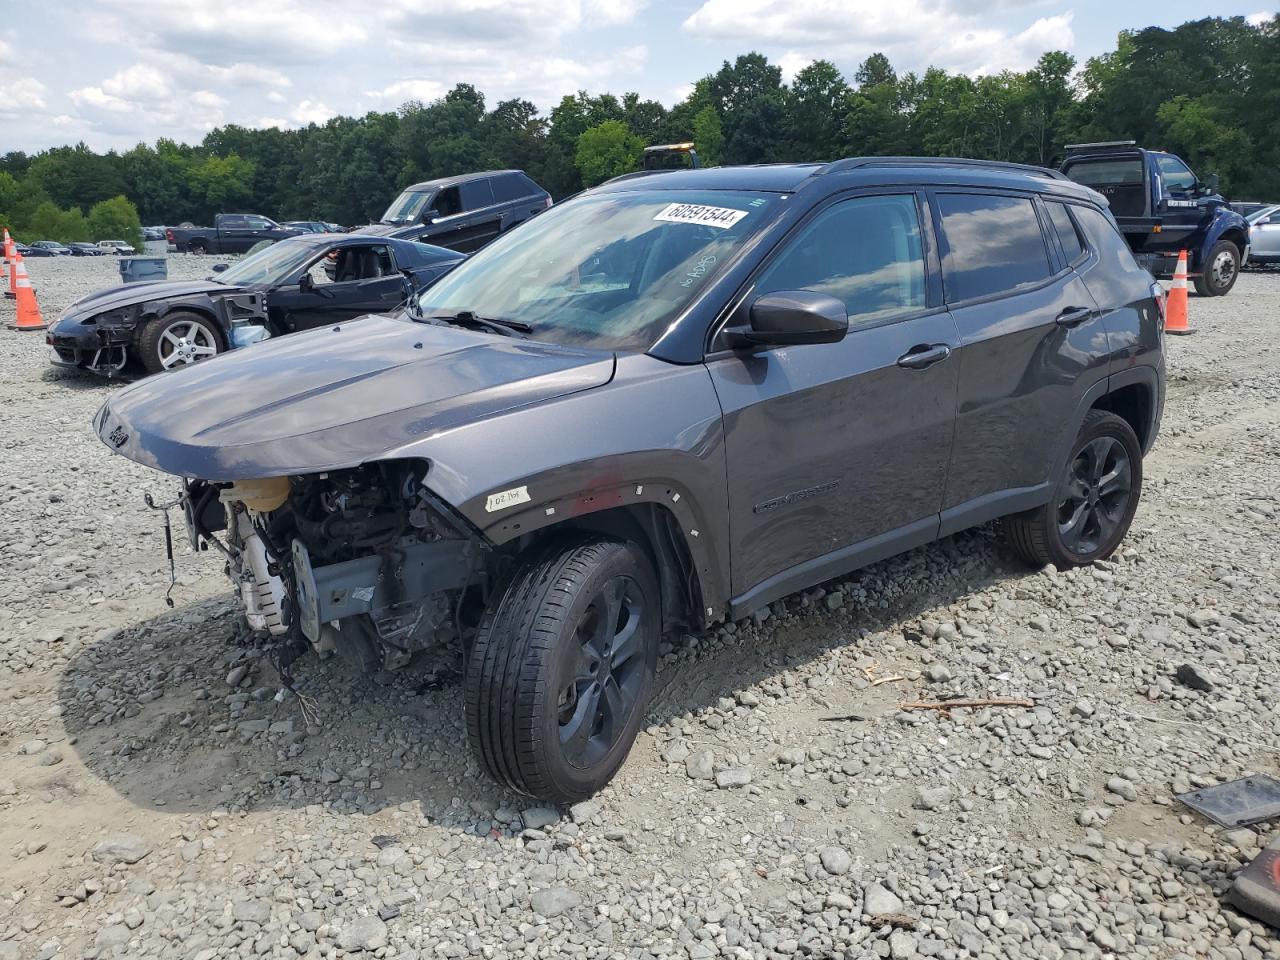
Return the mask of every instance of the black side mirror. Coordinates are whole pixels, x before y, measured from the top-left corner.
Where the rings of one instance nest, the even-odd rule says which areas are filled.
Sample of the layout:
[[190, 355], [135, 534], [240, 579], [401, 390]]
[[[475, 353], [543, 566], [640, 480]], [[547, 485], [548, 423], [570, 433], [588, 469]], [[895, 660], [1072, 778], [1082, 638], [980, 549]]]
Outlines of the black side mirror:
[[760, 345], [795, 345], [839, 342], [848, 332], [848, 316], [844, 303], [828, 295], [809, 291], [780, 291], [761, 296], [752, 303], [748, 311], [749, 325], [729, 328], [726, 333], [729, 343], [737, 348]]
[[310, 293], [314, 291], [315, 285], [310, 273], [305, 273], [300, 277], [298, 285], [301, 293]]
[[439, 210], [435, 208], [432, 208], [425, 211], [422, 215], [421, 222], [425, 224], [430, 224], [441, 217]]
[[212, 269], [214, 273], [219, 273], [224, 272], [229, 269], [229, 265], [225, 263], [218, 263], [213, 266]]

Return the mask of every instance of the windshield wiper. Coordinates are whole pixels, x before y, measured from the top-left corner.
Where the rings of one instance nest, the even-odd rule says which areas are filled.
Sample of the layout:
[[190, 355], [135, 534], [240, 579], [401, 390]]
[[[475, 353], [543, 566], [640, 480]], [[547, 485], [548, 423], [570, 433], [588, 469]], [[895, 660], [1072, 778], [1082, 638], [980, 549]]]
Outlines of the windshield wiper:
[[463, 310], [453, 314], [428, 315], [419, 319], [430, 321], [434, 320], [470, 328], [486, 329], [501, 335], [510, 336], [514, 333], [527, 334], [533, 332], [533, 327], [521, 321], [500, 318], [482, 317], [471, 311]]

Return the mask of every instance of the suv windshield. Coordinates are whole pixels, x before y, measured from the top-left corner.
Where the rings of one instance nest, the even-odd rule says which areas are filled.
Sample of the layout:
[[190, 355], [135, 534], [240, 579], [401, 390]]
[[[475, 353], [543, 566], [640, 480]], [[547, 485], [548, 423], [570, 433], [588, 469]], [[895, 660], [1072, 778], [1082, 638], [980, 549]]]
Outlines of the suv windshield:
[[383, 215], [381, 223], [405, 223], [416, 222], [424, 209], [428, 200], [432, 195], [432, 191], [420, 191], [406, 190], [389, 206]]
[[316, 247], [310, 243], [292, 243], [283, 240], [247, 257], [227, 270], [210, 278], [216, 281], [230, 285], [247, 285], [276, 282], [298, 268], [316, 254]]
[[494, 241], [419, 297], [418, 310], [423, 316], [470, 314], [502, 320], [519, 320], [532, 326], [534, 339], [615, 350], [646, 351], [670, 323], [741, 248], [745, 240], [770, 219], [779, 199], [777, 194], [732, 191], [648, 190], [583, 196], [551, 209]]

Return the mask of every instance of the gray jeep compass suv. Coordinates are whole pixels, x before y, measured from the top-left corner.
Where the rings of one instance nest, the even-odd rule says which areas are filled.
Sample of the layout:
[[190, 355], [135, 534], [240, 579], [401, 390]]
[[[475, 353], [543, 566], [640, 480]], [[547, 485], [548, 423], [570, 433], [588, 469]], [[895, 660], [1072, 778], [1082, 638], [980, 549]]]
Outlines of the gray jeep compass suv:
[[272, 650], [287, 687], [291, 662], [308, 649], [339, 651], [372, 670], [395, 667], [429, 646], [461, 638], [469, 741], [487, 770], [511, 788], [555, 802], [583, 798], [607, 783], [622, 763], [644, 718], [662, 634], [743, 616], [781, 596], [973, 525], [1001, 518], [1014, 549], [1032, 564], [1081, 565], [1109, 555], [1124, 538], [1140, 499], [1143, 457], [1156, 436], [1163, 401], [1162, 293], [1134, 260], [1099, 194], [1046, 169], [952, 159], [858, 158], [829, 163], [678, 171], [624, 176], [562, 204], [497, 240], [412, 300], [402, 316], [367, 318], [264, 343], [116, 392], [94, 420], [101, 439], [120, 454], [185, 479], [181, 497], [192, 545], [222, 553], [251, 627]]

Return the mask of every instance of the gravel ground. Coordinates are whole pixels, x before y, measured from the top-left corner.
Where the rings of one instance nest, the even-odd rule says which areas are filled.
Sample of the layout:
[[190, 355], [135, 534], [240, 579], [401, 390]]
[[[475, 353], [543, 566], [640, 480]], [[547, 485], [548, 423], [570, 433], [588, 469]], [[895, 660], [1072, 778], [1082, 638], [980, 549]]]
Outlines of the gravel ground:
[[[1170, 795], [1251, 772], [1280, 773], [1280, 623], [1276, 523], [1280, 452], [1280, 275], [1248, 274], [1225, 300], [1191, 300], [1196, 336], [1169, 343], [1169, 400], [1134, 529], [1120, 554], [1088, 571], [1023, 570], [1001, 546], [995, 528], [981, 528], [867, 569], [665, 651], [650, 723], [615, 783], [595, 799], [562, 811], [537, 808], [483, 778], [466, 751], [455, 649], [381, 682], [312, 658], [297, 665], [315, 716], [278, 692], [272, 669], [236, 641], [238, 609], [214, 558], [183, 556], [170, 610], [160, 517], [142, 507], [142, 493], [171, 494], [174, 483], [106, 451], [88, 421], [116, 384], [51, 371], [40, 335], [0, 330], [0, 560], [0, 960], [65, 957], [392, 957], [949, 958], [1256, 960], [1280, 956], [1280, 934], [1221, 905], [1232, 877], [1277, 827], [1223, 831], [1188, 813]], [[81, 293], [116, 279], [113, 260], [30, 260], [29, 267], [47, 318]], [[1035, 708], [903, 712], [900, 701], [958, 695], [1032, 698]], [[212, 260], [170, 257], [172, 277], [205, 275]]]

